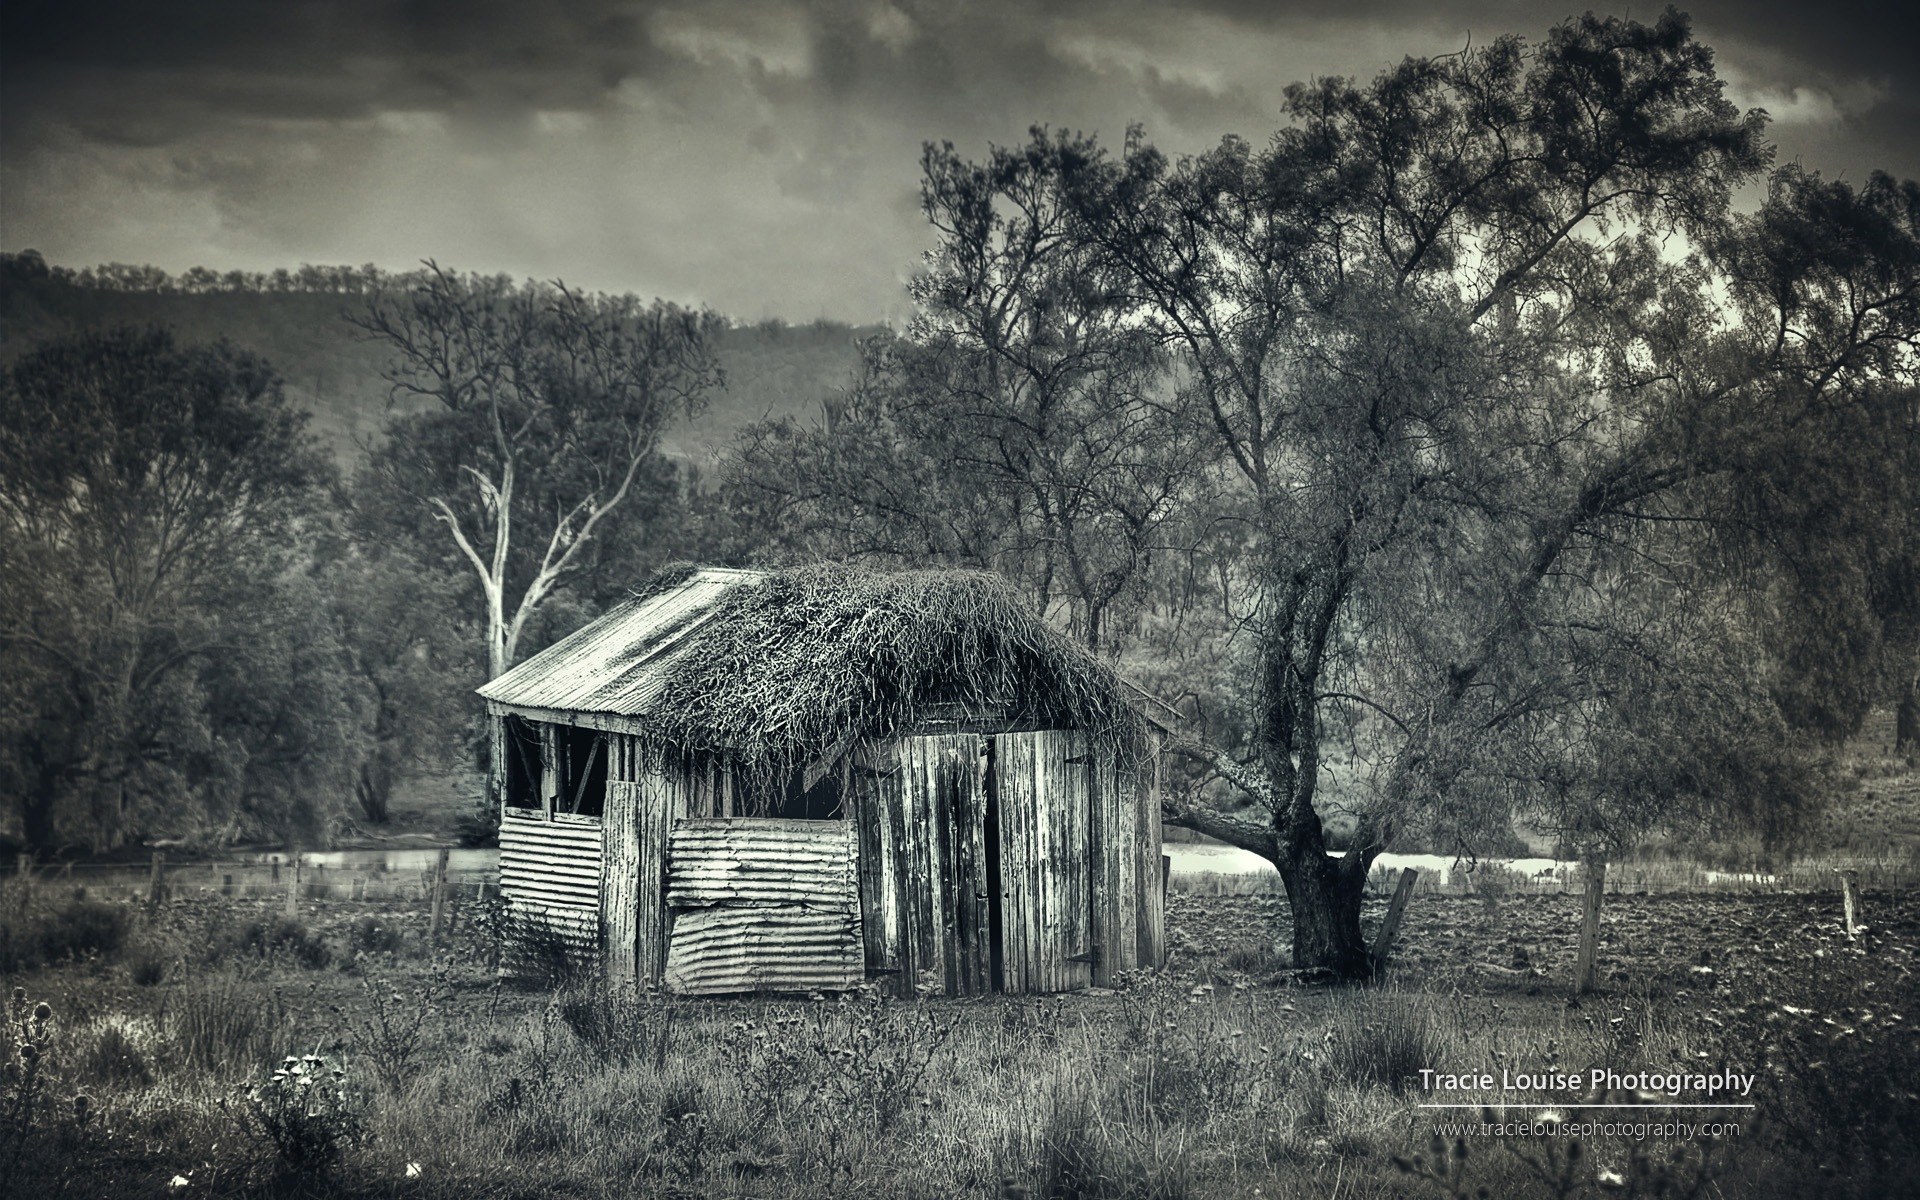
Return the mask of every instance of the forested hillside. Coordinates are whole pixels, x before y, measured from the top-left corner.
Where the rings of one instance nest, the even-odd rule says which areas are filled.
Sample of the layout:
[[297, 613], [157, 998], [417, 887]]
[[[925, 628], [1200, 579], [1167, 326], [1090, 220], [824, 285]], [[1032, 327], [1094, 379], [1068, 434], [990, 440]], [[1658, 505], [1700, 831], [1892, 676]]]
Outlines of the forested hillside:
[[[284, 378], [289, 401], [312, 414], [311, 428], [344, 467], [363, 458], [362, 444], [377, 436], [389, 413], [388, 385], [380, 377], [390, 352], [358, 333], [344, 318], [364, 308], [364, 293], [385, 276], [370, 268], [305, 268], [268, 274], [188, 272], [176, 278], [151, 267], [48, 268], [32, 252], [5, 256], [0, 269], [0, 362], [14, 360], [29, 347], [52, 338], [124, 324], [170, 327], [183, 344], [225, 339], [264, 357]], [[857, 366], [856, 341], [880, 330], [826, 322], [797, 326], [766, 322], [751, 325], [723, 324], [712, 338], [727, 379], [698, 419], [678, 421], [661, 440], [662, 453], [705, 467], [744, 426], [765, 417], [808, 416], [849, 383]]]

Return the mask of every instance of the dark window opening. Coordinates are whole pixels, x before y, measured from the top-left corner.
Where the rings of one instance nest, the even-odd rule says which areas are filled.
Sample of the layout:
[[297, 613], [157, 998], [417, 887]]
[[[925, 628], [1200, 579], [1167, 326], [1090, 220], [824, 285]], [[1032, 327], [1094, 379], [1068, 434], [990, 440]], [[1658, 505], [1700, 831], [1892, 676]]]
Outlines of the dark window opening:
[[838, 820], [844, 818], [840, 773], [836, 770], [822, 771], [811, 787], [805, 786], [805, 771], [795, 771], [787, 780], [778, 804], [768, 815], [788, 819], [817, 820]]
[[597, 817], [603, 815], [608, 775], [609, 736], [603, 732], [568, 726], [556, 726], [554, 732], [560, 779], [556, 811], [567, 814]]
[[[782, 782], [736, 769], [730, 773], [731, 809], [737, 815], [820, 821], [845, 819], [840, 773], [837, 766], [829, 769], [812, 768], [792, 771]], [[808, 779], [816, 770], [818, 774], [809, 787]]]
[[507, 715], [503, 718], [504, 802], [509, 809], [540, 811], [543, 807], [541, 797], [542, 758], [540, 733], [537, 726], [515, 715]]

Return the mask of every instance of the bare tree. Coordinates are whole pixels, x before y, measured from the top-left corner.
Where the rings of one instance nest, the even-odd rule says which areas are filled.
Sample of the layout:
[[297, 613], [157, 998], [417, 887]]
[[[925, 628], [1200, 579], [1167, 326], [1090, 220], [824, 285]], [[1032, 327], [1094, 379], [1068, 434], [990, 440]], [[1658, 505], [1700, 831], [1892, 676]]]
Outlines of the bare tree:
[[583, 293], [559, 284], [515, 283], [503, 277], [460, 275], [431, 263], [404, 291], [376, 293], [352, 322], [395, 352], [387, 377], [397, 399], [413, 410], [393, 419], [372, 461], [377, 479], [413, 501], [413, 512], [442, 526], [444, 542], [474, 572], [484, 601], [489, 675], [498, 675], [514, 663], [526, 624], [586, 561], [596, 534], [658, 464], [657, 447], [662, 430], [675, 411], [696, 412], [722, 377], [709, 342], [713, 318], [659, 301]]

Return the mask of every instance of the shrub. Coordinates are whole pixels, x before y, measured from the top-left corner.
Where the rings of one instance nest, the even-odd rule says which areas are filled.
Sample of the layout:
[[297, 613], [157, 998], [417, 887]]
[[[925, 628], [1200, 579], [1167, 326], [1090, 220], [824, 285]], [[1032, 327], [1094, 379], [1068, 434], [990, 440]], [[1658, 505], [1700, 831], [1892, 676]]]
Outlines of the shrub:
[[395, 954], [405, 945], [405, 935], [395, 924], [372, 916], [362, 916], [349, 927], [348, 944], [351, 951], [356, 954]]
[[403, 1089], [416, 1071], [415, 1059], [424, 1046], [428, 1029], [438, 1027], [442, 1007], [452, 993], [448, 965], [442, 962], [424, 984], [407, 992], [380, 978], [368, 976], [361, 983], [368, 1001], [367, 1016], [349, 1026], [356, 1048], [372, 1065], [381, 1082], [396, 1092]]
[[559, 1016], [576, 1038], [600, 1059], [623, 1063], [650, 1062], [656, 1072], [664, 1069], [673, 1040], [676, 1005], [649, 987], [636, 998], [615, 998], [605, 986], [592, 982], [569, 990], [559, 998]]
[[209, 1072], [251, 1066], [285, 1053], [289, 1039], [290, 1014], [279, 990], [265, 988], [251, 971], [229, 969], [198, 974], [170, 997], [164, 1014], [169, 1043], [175, 1055], [192, 1067]]
[[128, 919], [123, 908], [94, 901], [77, 900], [50, 914], [38, 914], [0, 923], [0, 971], [29, 970], [45, 964], [79, 960], [92, 957], [109, 957], [118, 952], [127, 937]]
[[542, 989], [566, 989], [588, 981], [592, 976], [591, 965], [557, 928], [540, 919], [520, 914], [509, 914], [500, 933], [502, 964], [528, 982]]
[[166, 958], [148, 951], [132, 960], [129, 967], [130, 979], [135, 985], [143, 987], [153, 987], [163, 982], [166, 974]]
[[255, 921], [243, 927], [234, 939], [234, 946], [241, 951], [265, 959], [286, 958], [307, 969], [323, 969], [331, 960], [331, 951], [321, 937], [312, 933], [298, 919], [280, 918], [272, 921]]
[[1379, 1085], [1400, 1094], [1413, 1085], [1421, 1069], [1446, 1060], [1446, 1040], [1432, 1010], [1422, 1006], [1392, 999], [1365, 1007], [1332, 1030], [1326, 1049], [1326, 1068], [1335, 1077], [1356, 1083]]
[[252, 1140], [270, 1149], [283, 1173], [324, 1177], [337, 1165], [345, 1149], [366, 1139], [368, 1129], [360, 1114], [361, 1105], [350, 1088], [344, 1067], [314, 1053], [300, 1057], [287, 1056], [267, 1081], [242, 1091], [237, 1110], [242, 1129]]
[[147, 1056], [119, 1023], [111, 1023], [98, 1028], [85, 1046], [80, 1068], [83, 1076], [97, 1083], [139, 1087], [150, 1086], [154, 1078]]

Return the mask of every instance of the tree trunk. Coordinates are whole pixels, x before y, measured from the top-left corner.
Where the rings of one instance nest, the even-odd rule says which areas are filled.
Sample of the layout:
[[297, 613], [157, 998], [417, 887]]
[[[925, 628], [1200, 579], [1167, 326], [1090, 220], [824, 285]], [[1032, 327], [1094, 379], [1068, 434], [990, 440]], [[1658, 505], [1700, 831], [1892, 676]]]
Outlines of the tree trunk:
[[1295, 971], [1319, 973], [1343, 980], [1362, 980], [1372, 976], [1371, 958], [1361, 932], [1360, 911], [1367, 870], [1366, 857], [1355, 849], [1339, 859], [1327, 854], [1318, 836], [1284, 847], [1277, 863], [1289, 899], [1293, 930], [1293, 964]]
[[355, 798], [365, 817], [371, 824], [387, 824], [390, 819], [390, 800], [393, 781], [391, 768], [384, 749], [376, 749], [371, 757], [361, 763], [354, 786]]

